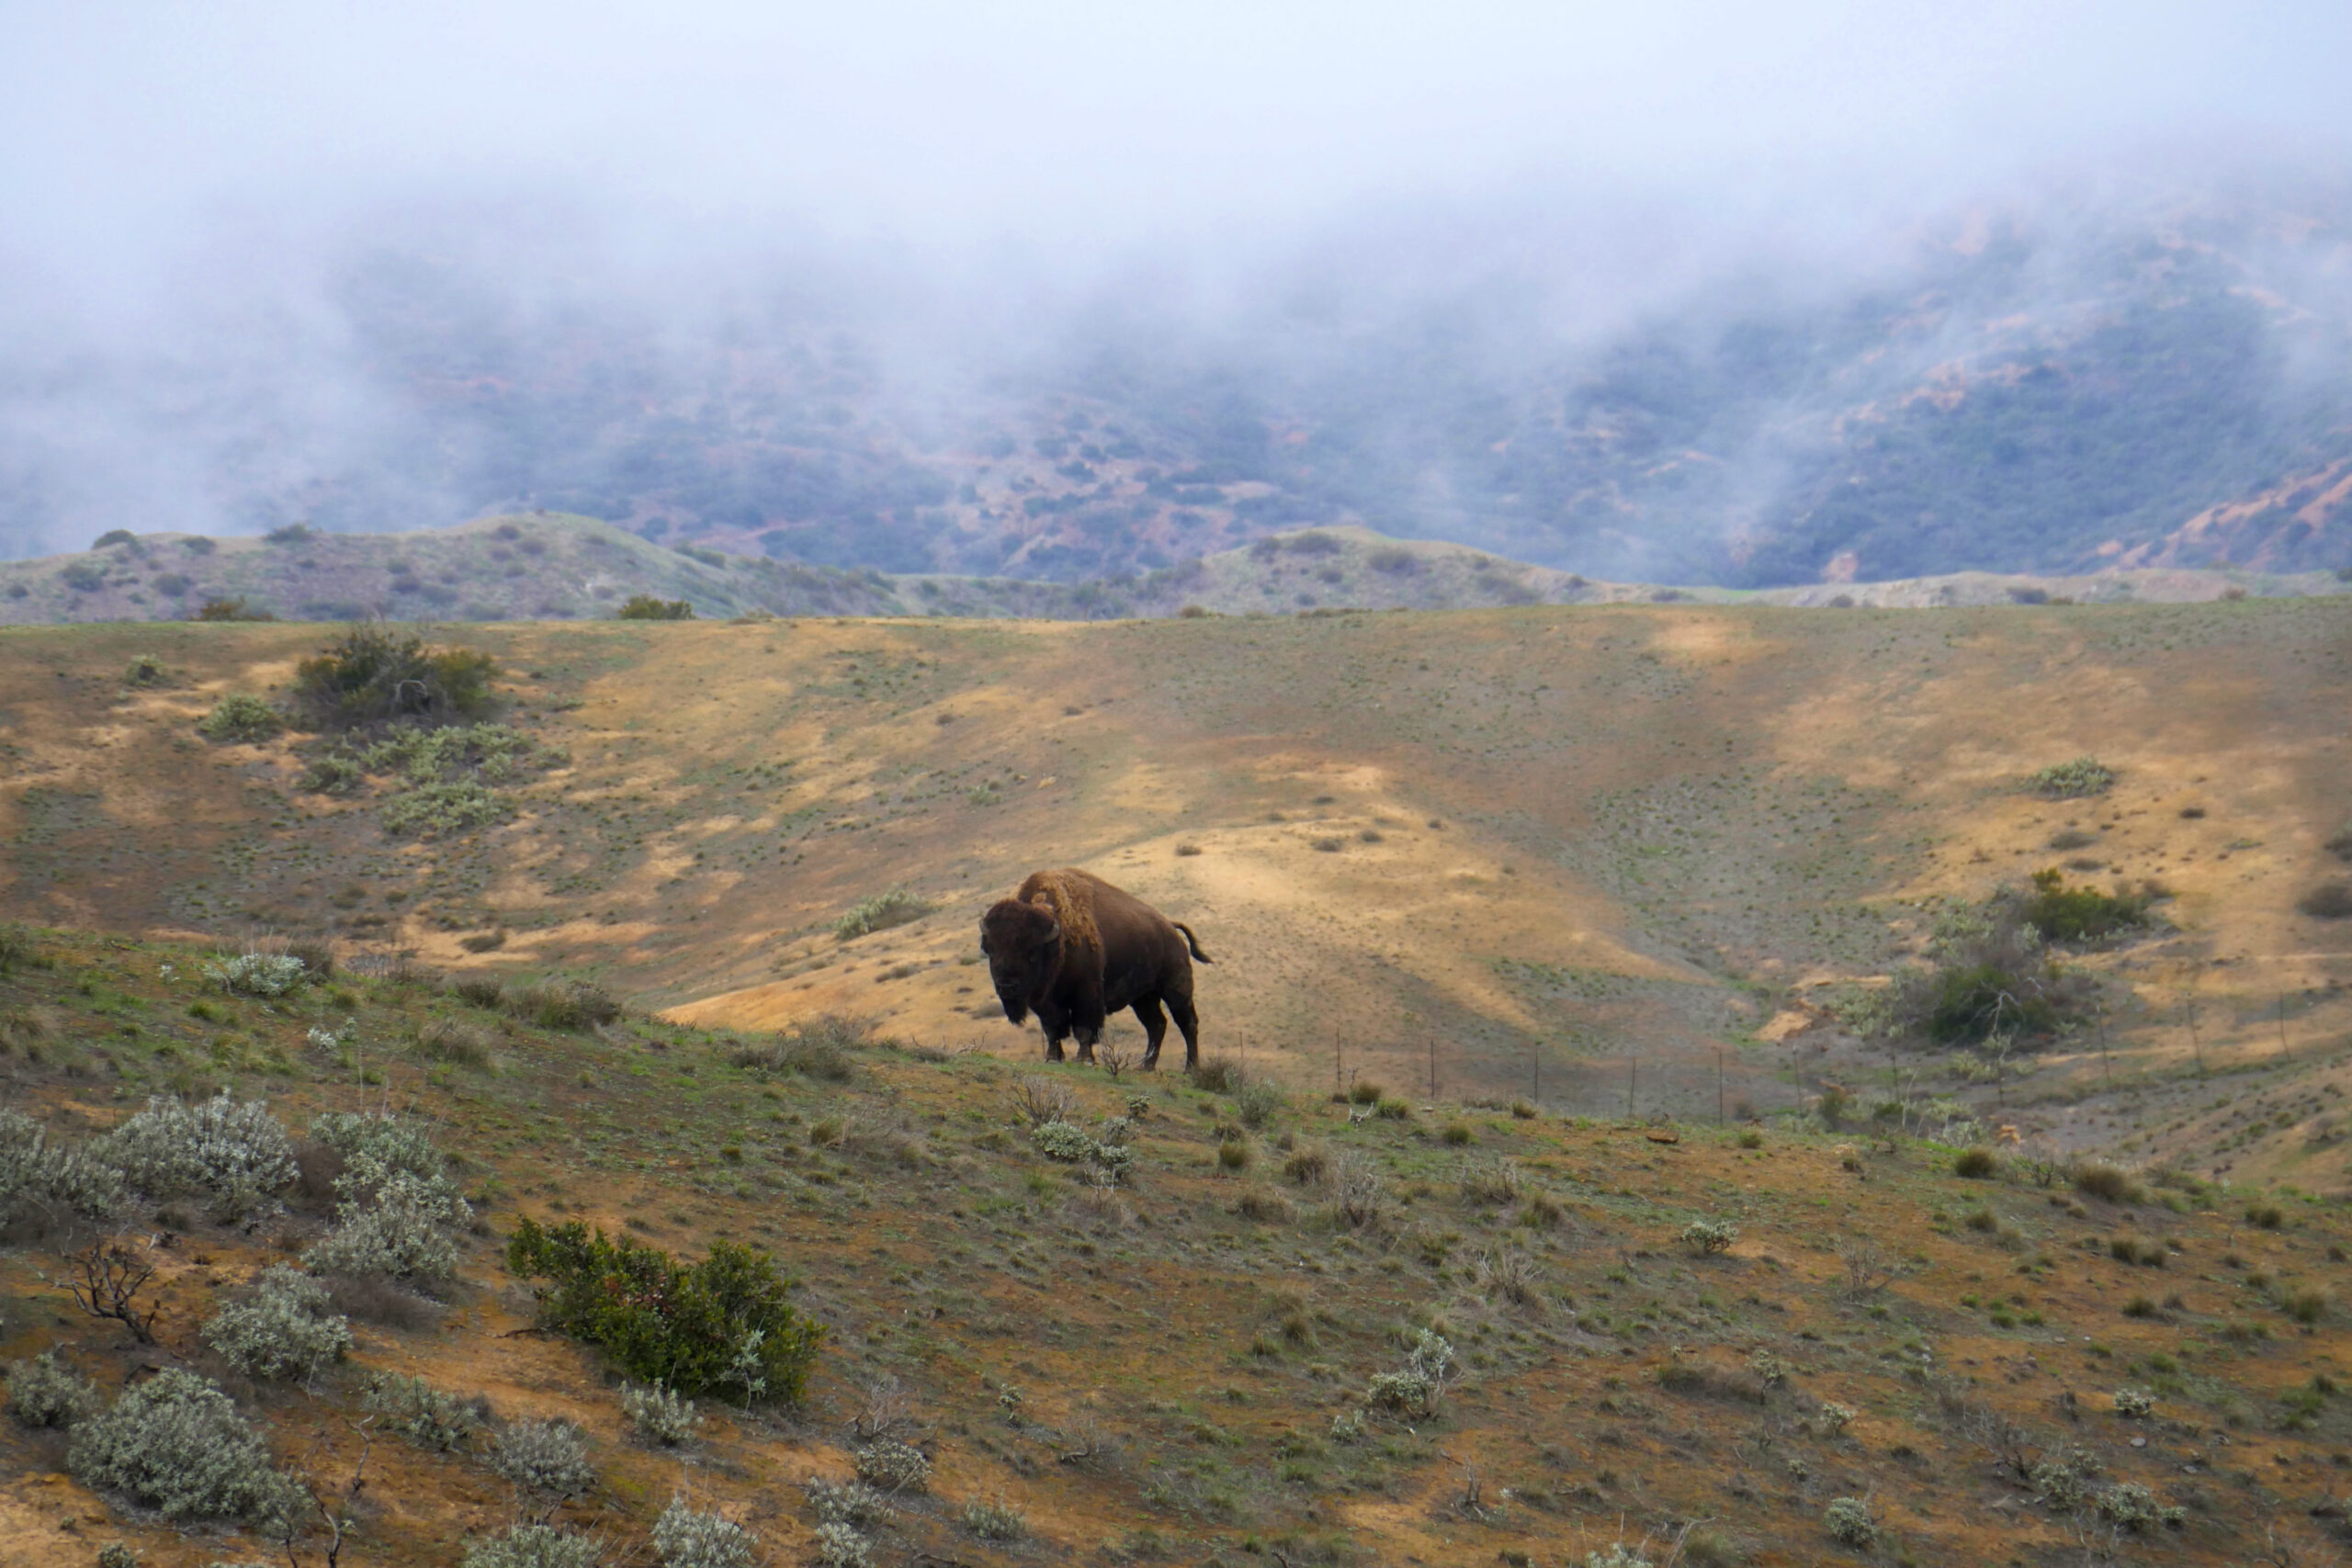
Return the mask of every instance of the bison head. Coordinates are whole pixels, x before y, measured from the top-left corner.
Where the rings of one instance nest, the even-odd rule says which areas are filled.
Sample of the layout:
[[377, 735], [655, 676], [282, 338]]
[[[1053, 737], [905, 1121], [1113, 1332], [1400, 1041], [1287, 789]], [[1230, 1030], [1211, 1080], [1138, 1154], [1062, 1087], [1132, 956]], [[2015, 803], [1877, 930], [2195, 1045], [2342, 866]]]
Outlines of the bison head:
[[1034, 1000], [1044, 993], [1059, 955], [1061, 927], [1055, 916], [1044, 906], [1006, 898], [990, 907], [981, 920], [981, 949], [989, 963], [992, 984], [1010, 1021], [1023, 1023]]

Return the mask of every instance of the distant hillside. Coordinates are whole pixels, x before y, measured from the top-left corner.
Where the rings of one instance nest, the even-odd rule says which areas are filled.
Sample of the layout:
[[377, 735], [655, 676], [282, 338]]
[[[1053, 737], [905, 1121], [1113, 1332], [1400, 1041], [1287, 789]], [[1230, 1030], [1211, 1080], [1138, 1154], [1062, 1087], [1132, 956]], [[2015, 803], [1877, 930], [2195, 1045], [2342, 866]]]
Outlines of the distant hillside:
[[0, 565], [0, 625], [190, 619], [209, 600], [239, 600], [246, 611], [290, 620], [538, 621], [609, 618], [634, 594], [687, 601], [699, 616], [844, 615], [1086, 620], [1204, 612], [1228, 615], [1299, 614], [1344, 609], [1459, 609], [1521, 604], [1745, 600], [1803, 605], [1919, 607], [2048, 601], [2204, 601], [2233, 592], [2265, 598], [2352, 591], [2337, 573], [2274, 574], [2152, 567], [2065, 579], [1975, 573], [1873, 583], [1837, 582], [1751, 594], [1721, 589], [1600, 581], [1445, 543], [1397, 541], [1355, 526], [1296, 531], [1148, 573], [1075, 584], [922, 574], [896, 577], [739, 556], [699, 546], [662, 547], [591, 518], [533, 513], [436, 530], [382, 535], [298, 533], [261, 539], [176, 535], [128, 536], [97, 550]]
[[[335, 331], [303, 366], [342, 393], [288, 407], [225, 323], [165, 367], [88, 357], [0, 399], [0, 550], [33, 554], [121, 526], [255, 533], [305, 520], [330, 533], [395, 531], [415, 520], [543, 509], [600, 517], [630, 535], [839, 570], [1086, 582], [1144, 575], [1302, 528], [1359, 524], [1398, 537], [1444, 539], [1589, 578], [1755, 588], [1982, 572], [2079, 573], [2111, 565], [2311, 570], [2352, 567], [2352, 302], [2339, 284], [2352, 249], [2352, 199], [2338, 184], [2287, 190], [2249, 179], [2092, 197], [2051, 195], [1928, 219], [1869, 254], [1812, 266], [1741, 255], [1652, 298], [1591, 300], [1589, 280], [1537, 245], [1465, 243], [1401, 282], [1369, 254], [1336, 270], [1277, 265], [1212, 316], [1185, 315], [1180, 291], [1069, 299], [1012, 343], [947, 321], [910, 333], [910, 298], [787, 277], [727, 325], [586, 298], [555, 309], [515, 280], [370, 244], [315, 304]], [[175, 478], [149, 489], [109, 488], [109, 469], [146, 473], [163, 452]]]

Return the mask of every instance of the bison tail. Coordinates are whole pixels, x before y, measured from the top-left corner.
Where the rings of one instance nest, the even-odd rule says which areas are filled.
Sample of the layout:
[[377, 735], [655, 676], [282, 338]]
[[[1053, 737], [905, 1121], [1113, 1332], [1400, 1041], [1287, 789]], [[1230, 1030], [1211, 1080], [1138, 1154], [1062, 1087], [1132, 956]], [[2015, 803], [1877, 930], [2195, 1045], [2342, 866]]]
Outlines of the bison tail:
[[1210, 964], [1215, 962], [1203, 951], [1191, 929], [1182, 922], [1170, 922], [1176, 929], [1183, 933], [1192, 957], [1204, 964]]

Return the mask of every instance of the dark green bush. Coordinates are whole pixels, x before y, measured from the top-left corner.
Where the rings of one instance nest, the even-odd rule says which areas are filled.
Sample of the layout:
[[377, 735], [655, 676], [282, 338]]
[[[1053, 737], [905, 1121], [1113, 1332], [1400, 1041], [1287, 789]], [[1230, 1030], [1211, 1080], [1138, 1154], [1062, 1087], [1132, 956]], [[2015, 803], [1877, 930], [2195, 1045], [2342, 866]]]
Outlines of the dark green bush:
[[273, 622], [277, 617], [268, 611], [253, 607], [242, 597], [214, 598], [205, 601], [192, 618], [198, 621], [210, 622]]
[[797, 1312], [786, 1298], [788, 1286], [766, 1253], [725, 1241], [715, 1242], [705, 1260], [688, 1266], [663, 1251], [626, 1238], [613, 1239], [577, 1222], [544, 1228], [526, 1216], [508, 1243], [508, 1265], [518, 1277], [551, 1281], [537, 1292], [545, 1324], [605, 1350], [631, 1375], [688, 1395], [710, 1393], [745, 1404], [763, 1399], [798, 1401], [823, 1337], [823, 1327]]
[[1962, 1150], [1954, 1159], [1954, 1171], [1960, 1177], [1977, 1179], [1989, 1179], [1997, 1174], [1998, 1165], [1996, 1157], [1990, 1149], [1978, 1147]]
[[628, 600], [618, 613], [618, 618], [627, 620], [677, 621], [695, 618], [690, 602], [684, 600], [665, 601], [652, 595], [639, 593]]
[[2101, 939], [2120, 930], [2145, 923], [2149, 901], [2144, 895], [2109, 895], [2087, 886], [2066, 887], [2059, 869], [2050, 868], [2032, 874], [2033, 894], [2019, 907], [2023, 918], [2052, 942], [2076, 942]]
[[620, 1005], [600, 987], [586, 982], [549, 980], [507, 992], [503, 1004], [509, 1012], [546, 1029], [582, 1032], [612, 1021], [620, 1015]]
[[232, 694], [221, 699], [198, 725], [199, 731], [211, 740], [232, 743], [254, 743], [273, 738], [284, 726], [283, 716], [264, 700], [247, 694]]
[[321, 654], [298, 664], [293, 692], [296, 707], [319, 728], [332, 731], [402, 721], [436, 725], [464, 723], [485, 715], [493, 704], [489, 685], [496, 667], [490, 656], [471, 649], [434, 648], [414, 635], [402, 635], [379, 626], [363, 626], [346, 633]]
[[2331, 881], [2313, 887], [2298, 899], [2296, 907], [2301, 913], [2313, 918], [2327, 919], [2352, 918], [2352, 883]]

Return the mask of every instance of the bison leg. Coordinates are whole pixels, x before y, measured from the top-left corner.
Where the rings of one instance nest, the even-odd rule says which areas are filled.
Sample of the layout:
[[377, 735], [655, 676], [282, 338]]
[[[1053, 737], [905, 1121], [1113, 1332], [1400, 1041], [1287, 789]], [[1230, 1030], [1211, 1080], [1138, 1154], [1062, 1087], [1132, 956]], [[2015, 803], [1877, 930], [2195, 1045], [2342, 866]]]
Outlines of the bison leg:
[[1147, 996], [1136, 1000], [1132, 1007], [1133, 1012], [1147, 1032], [1147, 1049], [1143, 1061], [1144, 1067], [1148, 1070], [1156, 1067], [1167, 1027], [1167, 1021], [1158, 998]]
[[1190, 996], [1167, 998], [1167, 1005], [1186, 1044], [1186, 1066], [1189, 1071], [1198, 1064], [1198, 1020]]

